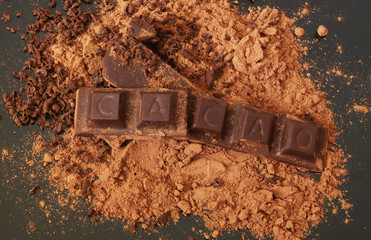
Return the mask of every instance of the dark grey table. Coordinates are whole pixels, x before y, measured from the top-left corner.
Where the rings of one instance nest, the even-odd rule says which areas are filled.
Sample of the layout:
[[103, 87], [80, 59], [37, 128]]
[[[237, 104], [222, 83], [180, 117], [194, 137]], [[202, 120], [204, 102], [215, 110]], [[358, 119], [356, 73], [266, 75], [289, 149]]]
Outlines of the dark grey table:
[[[347, 112], [355, 103], [370, 106], [369, 102], [371, 77], [370, 68], [370, 45], [371, 39], [370, 22], [371, 0], [326, 0], [320, 1], [306, 0], [312, 7], [319, 8], [307, 18], [298, 21], [297, 25], [305, 28], [308, 33], [304, 39], [313, 39], [316, 28], [321, 24], [327, 26], [330, 32], [326, 40], [315, 43], [306, 58], [317, 62], [320, 75], [315, 71], [310, 71], [313, 79], [321, 84], [321, 89], [327, 93], [327, 98], [333, 103], [329, 106], [334, 112], [338, 127], [343, 130], [338, 142], [351, 157], [349, 161], [349, 181], [342, 187], [348, 190], [346, 196], [355, 205], [351, 214], [353, 221], [347, 224], [343, 223], [344, 216], [340, 214], [336, 216], [326, 214], [327, 220], [312, 231], [308, 239], [371, 239], [370, 182], [371, 166], [370, 162], [371, 148], [369, 140], [369, 114]], [[31, 172], [25, 163], [32, 146], [31, 131], [41, 132], [35, 125], [17, 129], [6, 112], [4, 104], [0, 104], [0, 113], [2, 117], [0, 124], [0, 150], [8, 149], [11, 155], [0, 161], [0, 239], [159, 239], [185, 239], [189, 236], [194, 236], [198, 239], [203, 239], [202, 235], [193, 232], [192, 227], [205, 230], [201, 219], [196, 217], [183, 218], [175, 225], [171, 224], [158, 229], [158, 233], [149, 234], [140, 230], [134, 236], [122, 229], [122, 223], [116, 221], [101, 223], [93, 223], [88, 219], [74, 221], [73, 216], [87, 216], [87, 206], [77, 206], [77, 212], [56, 205], [57, 198], [53, 193], [55, 189], [50, 187], [44, 171], [40, 171], [33, 179], [28, 178]], [[0, 4], [0, 13], [6, 10], [12, 15], [11, 24], [0, 23], [0, 93], [9, 92], [23, 85], [13, 78], [12, 71], [21, 69], [28, 56], [21, 52], [26, 43], [19, 39], [26, 25], [35, 21], [31, 11], [37, 4], [46, 7], [49, 1], [6, 0]], [[257, 0], [255, 5], [265, 5], [276, 6], [291, 15], [304, 4], [304, 0], [269, 1]], [[345, 78], [333, 76], [326, 81], [323, 76], [327, 69], [335, 67], [341, 61], [340, 68], [344, 74], [356, 76], [348, 86]], [[225, 232], [219, 239], [240, 239], [241, 231]], [[38, 205], [40, 200], [45, 200], [47, 208], [52, 212], [48, 219]], [[37, 182], [44, 190], [31, 197], [27, 193]], [[27, 233], [28, 225], [31, 220], [39, 230], [31, 234]], [[240, 11], [246, 11], [251, 2], [239, 0]], [[21, 31], [16, 34], [12, 34], [4, 28], [7, 26], [20, 27]], [[337, 44], [342, 46], [344, 53], [340, 55], [336, 52]], [[14, 17], [17, 12], [22, 12], [23, 16], [18, 19]], [[344, 17], [342, 22], [336, 21], [338, 16]], [[68, 220], [61, 221], [63, 216], [68, 216]], [[305, 23], [310, 17], [311, 23]], [[245, 236], [253, 239], [249, 233]], [[46, 131], [42, 135], [49, 135]]]

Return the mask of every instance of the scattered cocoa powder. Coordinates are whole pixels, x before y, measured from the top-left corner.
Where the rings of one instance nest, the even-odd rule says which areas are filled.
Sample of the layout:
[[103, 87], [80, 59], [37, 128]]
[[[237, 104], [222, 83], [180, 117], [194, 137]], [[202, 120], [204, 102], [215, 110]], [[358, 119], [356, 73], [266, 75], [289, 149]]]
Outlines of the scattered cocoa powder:
[[300, 37], [304, 36], [305, 32], [306, 31], [302, 28], [298, 27], [297, 26], [294, 30], [295, 35], [300, 38]]
[[37, 184], [29, 191], [29, 195], [34, 195], [40, 187], [40, 186], [41, 185]]
[[327, 36], [328, 32], [328, 30], [324, 25], [320, 25], [317, 30], [317, 32], [318, 36], [323, 37]]
[[4, 22], [5, 23], [7, 23], [11, 21], [11, 19], [9, 14], [6, 10], [5, 12], [4, 10], [3, 15], [1, 18]]
[[[65, 1], [63, 9], [67, 17], [58, 11], [53, 15], [43, 8], [33, 11], [38, 17], [37, 23], [28, 27], [28, 50], [33, 56], [22, 71], [15, 73], [16, 77], [28, 83], [26, 88], [3, 97], [6, 106], [18, 126], [36, 122], [43, 128], [49, 127], [58, 133], [66, 130], [65, 135], [36, 146], [41, 151], [51, 149], [44, 157], [45, 167], [50, 168], [50, 179], [59, 189], [67, 189], [71, 197], [82, 197], [93, 204], [88, 211], [94, 221], [103, 220], [102, 216], [122, 219], [132, 231], [137, 225], [145, 229], [167, 223], [170, 218], [177, 221], [182, 213], [202, 216], [207, 227], [214, 230], [211, 234], [205, 233], [205, 238], [217, 237], [220, 229], [250, 229], [256, 237], [272, 236], [276, 239], [303, 238], [310, 227], [318, 225], [324, 217], [324, 201], [340, 199], [345, 213], [352, 206], [346, 202], [339, 187], [346, 172], [344, 155], [341, 149], [330, 146], [324, 172], [316, 179], [307, 171], [262, 157], [204, 145], [166, 139], [158, 140], [129, 140], [118, 137], [75, 137], [73, 130], [74, 99], [76, 90], [81, 86], [110, 87], [104, 79], [91, 77], [102, 73], [101, 59], [112, 44], [124, 46], [129, 34], [129, 21], [135, 18], [143, 19], [155, 28], [158, 37], [146, 45], [163, 60], [205, 92], [212, 94], [229, 101], [242, 102], [277, 113], [287, 113], [306, 118], [323, 125], [329, 129], [329, 143], [334, 144], [337, 136], [332, 113], [327, 107], [328, 102], [310, 79], [301, 75], [301, 47], [292, 33], [294, 20], [290, 19], [280, 10], [269, 8], [250, 8], [248, 15], [243, 15], [227, 1], [180, 0], [176, 1], [120, 1], [114, 4], [109, 1], [101, 1], [98, 6], [99, 15], [90, 10], [83, 12], [79, 7], [81, 2]], [[40, 40], [36, 35], [39, 31], [48, 32], [49, 37]], [[25, 70], [35, 70], [36, 77], [27, 74]], [[27, 91], [27, 101], [20, 98], [23, 91]], [[158, 79], [153, 75], [153, 86], [158, 85]]]
[[367, 106], [363, 106], [356, 104], [353, 106], [354, 111], [363, 113], [367, 114], [369, 112], [369, 108]]

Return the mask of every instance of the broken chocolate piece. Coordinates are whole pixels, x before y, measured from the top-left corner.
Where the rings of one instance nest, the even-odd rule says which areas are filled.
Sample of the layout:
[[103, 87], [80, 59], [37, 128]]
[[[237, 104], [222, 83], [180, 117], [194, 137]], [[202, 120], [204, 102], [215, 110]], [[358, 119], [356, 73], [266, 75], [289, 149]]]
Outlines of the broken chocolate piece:
[[284, 132], [282, 136], [281, 143], [280, 145], [282, 154], [290, 155], [310, 160], [314, 160], [315, 156], [316, 146], [316, 141], [318, 133], [318, 127], [314, 124], [305, 123], [291, 119], [287, 119], [285, 126]]
[[193, 128], [205, 131], [211, 131], [220, 134], [222, 130], [225, 115], [226, 111], [227, 103], [218, 103], [203, 99], [198, 99], [196, 103], [196, 109], [194, 113], [194, 119]]
[[141, 112], [140, 121], [143, 122], [169, 122], [170, 118], [170, 103], [173, 93], [143, 93], [141, 97]]
[[143, 42], [153, 39], [157, 34], [155, 28], [149, 24], [145, 21], [141, 19], [132, 19], [129, 24], [130, 24], [133, 37], [138, 40], [138, 41]]
[[102, 65], [103, 69], [102, 73], [104, 78], [110, 83], [116, 86], [121, 87], [131, 88], [141, 86], [139, 87], [144, 87], [148, 86], [146, 74], [144, 68], [141, 64], [136, 61], [128, 60], [131, 62], [125, 65], [120, 58], [110, 55], [110, 51], [108, 51], [102, 60]]
[[276, 140], [273, 147], [272, 152], [278, 160], [293, 164], [298, 166], [302, 166], [311, 169], [317, 169], [319, 170], [323, 168], [323, 163], [322, 159], [324, 159], [323, 153], [323, 149], [325, 149], [327, 144], [327, 130], [315, 123], [309, 121], [286, 115], [281, 115], [278, 121], [280, 127], [276, 129]]
[[95, 121], [106, 120], [110, 120], [115, 121], [120, 120], [120, 105], [121, 95], [122, 94], [118, 93], [97, 92], [92, 94], [92, 98], [90, 119]]
[[[135, 58], [128, 59], [128, 63], [124, 63], [120, 57], [114, 57], [115, 54], [117, 56], [116, 52], [111, 54], [112, 50], [108, 50], [102, 61], [103, 75], [106, 81], [115, 86], [121, 88], [140, 88], [153, 86], [153, 82], [146, 72], [147, 65], [145, 64], [143, 59]], [[168, 65], [162, 61], [158, 59], [156, 71], [152, 74], [161, 76], [161, 87], [175, 89], [198, 89], [190, 81], [182, 76]], [[137, 46], [148, 58], [154, 58], [156, 57], [152, 51], [139, 42]]]
[[75, 115], [75, 134], [81, 136], [104, 135], [122, 135], [130, 139], [145, 137], [160, 137], [167, 136], [175, 138], [184, 139], [186, 135], [186, 121], [187, 91], [183, 90], [153, 89], [138, 88], [136, 89], [100, 89], [80, 88], [77, 93], [77, 101]]
[[246, 140], [267, 145], [271, 143], [273, 124], [274, 118], [274, 114], [262, 111], [258, 111], [252, 108], [246, 108], [237, 105], [237, 119], [234, 127], [232, 139], [232, 143], [239, 141]]

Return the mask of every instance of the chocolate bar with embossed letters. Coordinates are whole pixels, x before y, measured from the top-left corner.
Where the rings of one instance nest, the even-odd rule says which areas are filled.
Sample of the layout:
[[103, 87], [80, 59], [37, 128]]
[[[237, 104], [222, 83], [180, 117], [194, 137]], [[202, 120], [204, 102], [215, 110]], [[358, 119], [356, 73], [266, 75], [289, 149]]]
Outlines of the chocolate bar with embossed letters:
[[75, 134], [81, 136], [104, 135], [121, 135], [126, 138], [133, 139], [146, 139], [156, 137], [170, 137], [218, 146], [243, 152], [260, 155], [315, 171], [322, 171], [325, 157], [324, 153], [327, 148], [327, 130], [315, 123], [289, 115], [276, 115], [272, 113], [258, 109], [246, 104], [236, 103], [229, 103], [205, 93], [194, 91], [178, 90], [138, 88], [128, 89], [99, 89], [83, 88], [78, 90], [75, 117]]
[[155, 89], [138, 88], [134, 89], [110, 89], [104, 88], [100, 89], [82, 88], [77, 91], [77, 96], [75, 116], [75, 134], [81, 136], [106, 135], [122, 135], [128, 138], [134, 138], [138, 139], [145, 136], [158, 137], [165, 136], [182, 139], [186, 138], [187, 130], [186, 122], [187, 100], [187, 91], [183, 90]]

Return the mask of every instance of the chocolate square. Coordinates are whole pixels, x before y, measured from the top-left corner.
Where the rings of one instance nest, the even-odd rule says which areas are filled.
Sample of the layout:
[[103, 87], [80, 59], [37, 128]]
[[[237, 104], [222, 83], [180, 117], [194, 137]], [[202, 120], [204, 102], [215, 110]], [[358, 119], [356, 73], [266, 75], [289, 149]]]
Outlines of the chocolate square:
[[272, 136], [272, 131], [274, 118], [274, 114], [267, 112], [262, 111], [258, 111], [252, 108], [243, 107], [239, 105], [237, 107], [237, 111], [236, 122], [233, 128], [232, 140], [231, 143], [235, 143], [241, 140], [247, 140], [258, 143], [266, 145], [270, 144]]
[[319, 135], [319, 129], [316, 123], [304, 122], [288, 118], [285, 124], [283, 133], [280, 144], [280, 152], [283, 154], [296, 157], [310, 161], [314, 161], [316, 157], [317, 148]]
[[120, 107], [121, 97], [120, 93], [114, 92], [94, 92], [91, 96], [91, 106], [90, 119], [94, 121], [119, 121], [120, 119]]
[[141, 96], [141, 103], [140, 122], [169, 122], [170, 120], [171, 96], [172, 98], [173, 93], [167, 93], [155, 92], [153, 93], [142, 93]]
[[203, 99], [198, 99], [196, 102], [196, 106], [194, 114], [194, 119], [193, 128], [204, 131], [209, 131], [214, 132], [218, 134], [222, 132], [223, 124], [226, 112], [227, 107], [227, 103], [218, 103], [210, 101]]

